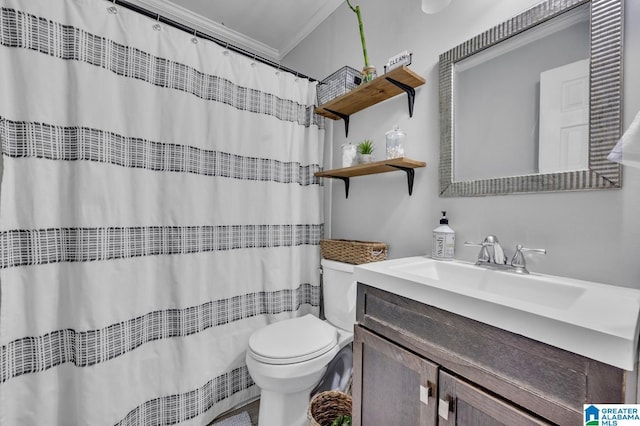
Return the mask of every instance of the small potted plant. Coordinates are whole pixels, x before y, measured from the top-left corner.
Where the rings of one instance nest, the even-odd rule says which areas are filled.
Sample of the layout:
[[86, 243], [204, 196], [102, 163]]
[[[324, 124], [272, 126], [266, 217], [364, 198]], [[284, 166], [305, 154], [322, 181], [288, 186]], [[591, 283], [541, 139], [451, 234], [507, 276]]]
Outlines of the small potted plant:
[[368, 139], [365, 139], [357, 145], [358, 161], [362, 164], [368, 163], [372, 162], [373, 158], [372, 154], [375, 147], [372, 141]]

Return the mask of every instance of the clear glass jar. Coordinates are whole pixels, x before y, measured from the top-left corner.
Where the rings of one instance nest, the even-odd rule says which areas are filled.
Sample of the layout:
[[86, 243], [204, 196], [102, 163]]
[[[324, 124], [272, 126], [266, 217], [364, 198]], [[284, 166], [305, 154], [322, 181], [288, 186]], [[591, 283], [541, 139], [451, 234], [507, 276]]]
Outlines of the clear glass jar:
[[406, 133], [400, 129], [398, 125], [395, 125], [393, 129], [385, 133], [386, 139], [386, 158], [389, 159], [404, 157], [404, 144], [406, 136]]
[[361, 84], [365, 84], [366, 83], [372, 81], [376, 78], [377, 78], [377, 72], [375, 66], [364, 67], [361, 74], [362, 78]]

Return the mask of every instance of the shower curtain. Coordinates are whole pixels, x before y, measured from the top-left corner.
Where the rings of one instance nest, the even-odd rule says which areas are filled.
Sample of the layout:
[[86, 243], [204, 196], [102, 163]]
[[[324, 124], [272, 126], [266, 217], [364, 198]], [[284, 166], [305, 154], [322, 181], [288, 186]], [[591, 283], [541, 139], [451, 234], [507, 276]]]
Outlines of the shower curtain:
[[220, 413], [260, 394], [244, 363], [249, 334], [271, 322], [319, 311], [319, 243], [323, 230], [321, 188], [314, 174], [322, 163], [324, 131], [322, 119], [313, 113], [315, 83], [233, 53], [224, 48], [104, 0], [0, 0], [0, 136], [3, 162], [0, 201], [0, 425], [206, 425]]

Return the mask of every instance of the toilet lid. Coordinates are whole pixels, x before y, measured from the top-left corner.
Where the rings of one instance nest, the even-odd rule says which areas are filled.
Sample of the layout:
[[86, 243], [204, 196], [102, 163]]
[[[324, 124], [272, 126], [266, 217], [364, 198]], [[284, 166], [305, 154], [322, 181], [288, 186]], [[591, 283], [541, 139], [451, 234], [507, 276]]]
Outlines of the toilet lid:
[[288, 364], [305, 361], [319, 356], [331, 350], [337, 343], [337, 331], [334, 327], [312, 315], [309, 314], [301, 317], [281, 321], [267, 326], [253, 333], [249, 340], [249, 348], [254, 358], [259, 361], [271, 364]]

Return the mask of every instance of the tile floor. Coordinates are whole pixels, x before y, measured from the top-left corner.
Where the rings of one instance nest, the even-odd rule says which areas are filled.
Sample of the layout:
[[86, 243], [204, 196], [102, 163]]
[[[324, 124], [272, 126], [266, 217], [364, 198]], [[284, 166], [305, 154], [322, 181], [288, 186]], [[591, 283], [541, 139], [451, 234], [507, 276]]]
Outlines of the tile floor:
[[222, 415], [217, 418], [211, 423], [207, 426], [213, 426], [215, 422], [231, 417], [244, 411], [248, 412], [253, 426], [257, 426], [258, 424], [259, 400], [257, 400], [250, 403], [235, 410], [229, 412]]

